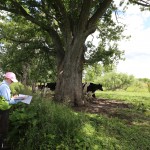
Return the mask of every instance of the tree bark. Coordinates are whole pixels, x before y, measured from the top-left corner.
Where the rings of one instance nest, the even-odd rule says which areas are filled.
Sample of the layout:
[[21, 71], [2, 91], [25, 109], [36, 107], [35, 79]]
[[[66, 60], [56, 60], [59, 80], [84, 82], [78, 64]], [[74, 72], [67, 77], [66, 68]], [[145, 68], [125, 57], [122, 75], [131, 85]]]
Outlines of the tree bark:
[[72, 45], [71, 43], [69, 50], [67, 52], [66, 50], [65, 56], [60, 66], [59, 64], [58, 73], [58, 77], [55, 93], [55, 101], [69, 105], [74, 106], [79, 106], [83, 105], [82, 96], [82, 73], [83, 69], [84, 53], [85, 48], [83, 45], [84, 38], [82, 37], [80, 37], [75, 39]]

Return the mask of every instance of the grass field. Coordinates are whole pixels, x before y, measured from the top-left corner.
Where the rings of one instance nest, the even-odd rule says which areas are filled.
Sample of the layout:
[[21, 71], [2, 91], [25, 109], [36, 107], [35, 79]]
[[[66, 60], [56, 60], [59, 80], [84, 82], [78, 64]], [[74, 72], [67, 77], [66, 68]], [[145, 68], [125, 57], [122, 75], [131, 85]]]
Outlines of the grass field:
[[150, 150], [150, 112], [149, 108], [150, 104], [150, 98], [149, 93], [110, 92], [104, 92], [97, 92], [96, 94], [99, 100], [104, 99], [110, 103], [112, 101], [116, 101], [127, 104], [130, 107], [114, 107], [112, 111], [106, 108], [108, 113], [97, 113], [81, 112], [77, 112], [63, 105], [56, 104], [48, 99], [47, 100], [36, 97], [38, 96], [33, 96], [32, 102], [30, 106], [22, 105], [17, 107], [19, 108], [14, 110], [10, 118], [10, 132], [10, 142], [12, 146], [12, 150], [37, 150], [35, 149], [44, 150]]
[[[117, 131], [114, 135], [114, 136], [118, 136], [121, 138], [119, 139], [125, 141], [129, 144], [126, 148], [124, 147], [120, 148], [123, 149], [129, 149], [138, 150], [136, 149], [143, 150], [149, 150], [150, 148], [150, 93], [146, 92], [145, 93], [131, 92], [117, 92], [111, 91], [107, 92], [103, 91], [105, 92], [98, 92], [96, 93], [98, 98], [104, 98], [110, 100], [115, 100], [120, 101], [124, 103], [129, 104], [129, 108], [116, 108], [115, 113], [118, 115], [115, 115], [115, 117], [107, 119], [110, 121], [111, 119], [115, 122], [113, 123], [117, 126], [114, 126], [114, 130], [117, 130], [119, 126], [118, 134]], [[136, 143], [138, 145], [137, 147], [132, 143]], [[122, 126], [120, 129], [119, 125], [122, 124]], [[110, 123], [110, 126], [114, 125]], [[114, 119], [119, 119], [118, 121]], [[142, 146], [139, 145], [144, 145]]]
[[148, 92], [128, 92], [112, 91], [101, 91], [103, 92], [99, 92], [95, 93], [97, 94], [97, 97], [102, 98], [112, 99], [119, 100], [123, 101], [127, 103], [131, 103], [137, 106], [141, 106], [142, 107], [143, 105], [143, 109], [145, 106], [145, 109], [150, 110], [150, 93]]

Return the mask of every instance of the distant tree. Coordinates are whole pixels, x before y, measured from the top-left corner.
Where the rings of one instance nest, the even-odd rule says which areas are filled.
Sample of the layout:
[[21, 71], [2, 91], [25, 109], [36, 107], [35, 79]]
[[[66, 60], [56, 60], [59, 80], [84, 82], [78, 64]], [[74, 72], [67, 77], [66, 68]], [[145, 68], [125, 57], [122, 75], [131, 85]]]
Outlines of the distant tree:
[[114, 90], [112, 91], [116, 90], [121, 89], [119, 90], [123, 89], [124, 90], [128, 88], [135, 80], [134, 76], [125, 74], [126, 73], [118, 73], [114, 72], [110, 72], [105, 74], [103, 75], [105, 76], [101, 77], [101, 82], [107, 91], [108, 90]]
[[89, 65], [84, 68], [83, 81], [84, 82], [88, 82], [101, 83], [101, 78], [105, 73], [115, 70], [115, 66], [113, 64], [107, 65], [100, 64], [98, 63], [94, 63], [93, 65]]
[[150, 82], [150, 79], [148, 78], [138, 78], [138, 80], [144, 82], [145, 83]]

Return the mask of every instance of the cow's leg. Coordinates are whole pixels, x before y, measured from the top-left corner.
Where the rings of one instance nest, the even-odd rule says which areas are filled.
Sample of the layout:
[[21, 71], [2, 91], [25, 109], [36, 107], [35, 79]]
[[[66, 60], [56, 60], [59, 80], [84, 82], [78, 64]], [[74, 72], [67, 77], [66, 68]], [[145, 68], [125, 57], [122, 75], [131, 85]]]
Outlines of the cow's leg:
[[94, 98], [96, 98], [95, 93], [93, 93], [92, 96]]

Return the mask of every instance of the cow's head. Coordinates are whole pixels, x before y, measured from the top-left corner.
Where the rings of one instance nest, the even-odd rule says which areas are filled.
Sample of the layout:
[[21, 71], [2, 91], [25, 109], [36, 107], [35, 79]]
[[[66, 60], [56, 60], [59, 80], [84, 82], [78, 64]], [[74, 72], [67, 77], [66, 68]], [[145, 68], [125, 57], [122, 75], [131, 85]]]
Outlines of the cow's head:
[[97, 87], [97, 89], [101, 90], [102, 92], [103, 90], [102, 85], [100, 84], [98, 84]]

